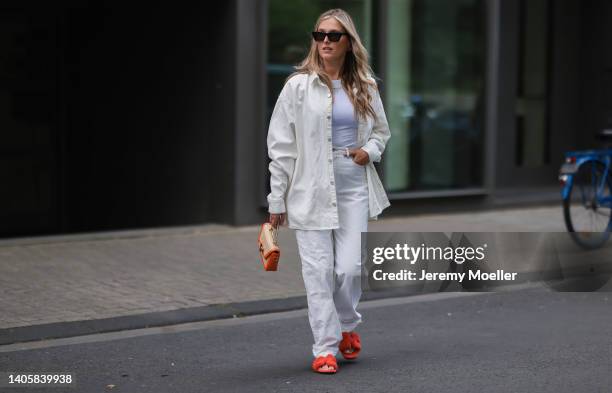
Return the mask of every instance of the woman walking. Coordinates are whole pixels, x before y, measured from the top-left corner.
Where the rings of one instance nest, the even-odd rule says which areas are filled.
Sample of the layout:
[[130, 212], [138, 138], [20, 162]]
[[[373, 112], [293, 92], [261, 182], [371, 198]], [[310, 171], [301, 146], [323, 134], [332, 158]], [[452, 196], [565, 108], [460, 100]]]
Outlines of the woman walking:
[[309, 320], [314, 339], [312, 370], [322, 373], [335, 373], [338, 369], [336, 357], [339, 350], [345, 359], [356, 359], [361, 349], [360, 338], [355, 329], [363, 321], [356, 309], [361, 295], [361, 269], [366, 249], [361, 243], [361, 232], [367, 232], [368, 219], [374, 220], [390, 204], [373, 164], [379, 160], [391, 135], [378, 89], [368, 62], [368, 54], [360, 39], [350, 16], [342, 9], [332, 9], [321, 14], [316, 22], [308, 55], [287, 79], [274, 108], [267, 135], [271, 191], [267, 198], [272, 226], [283, 225], [286, 219], [289, 228], [295, 229], [307, 298]]

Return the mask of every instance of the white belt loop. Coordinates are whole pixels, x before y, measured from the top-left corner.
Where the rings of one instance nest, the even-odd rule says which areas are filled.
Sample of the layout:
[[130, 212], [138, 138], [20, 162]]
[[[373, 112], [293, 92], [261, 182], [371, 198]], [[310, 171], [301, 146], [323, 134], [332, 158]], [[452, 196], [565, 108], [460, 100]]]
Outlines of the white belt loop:
[[346, 154], [345, 152], [346, 157], [349, 157], [349, 150], [347, 146], [345, 149]]

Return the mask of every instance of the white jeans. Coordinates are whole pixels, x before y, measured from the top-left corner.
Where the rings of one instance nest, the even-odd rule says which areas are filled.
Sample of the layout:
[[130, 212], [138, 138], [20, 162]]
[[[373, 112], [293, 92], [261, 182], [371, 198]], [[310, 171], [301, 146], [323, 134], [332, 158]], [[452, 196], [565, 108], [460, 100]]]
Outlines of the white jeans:
[[361, 244], [361, 232], [367, 232], [368, 214], [368, 191], [366, 177], [366, 168], [354, 162], [352, 157], [343, 156], [341, 152], [334, 151], [334, 171], [340, 229], [320, 230], [295, 230], [302, 267], [302, 273], [307, 294], [309, 320], [314, 339], [312, 350], [315, 357], [331, 354], [336, 355], [343, 332], [352, 331], [362, 321], [361, 314], [356, 310], [361, 294], [361, 268], [365, 255], [365, 248]]

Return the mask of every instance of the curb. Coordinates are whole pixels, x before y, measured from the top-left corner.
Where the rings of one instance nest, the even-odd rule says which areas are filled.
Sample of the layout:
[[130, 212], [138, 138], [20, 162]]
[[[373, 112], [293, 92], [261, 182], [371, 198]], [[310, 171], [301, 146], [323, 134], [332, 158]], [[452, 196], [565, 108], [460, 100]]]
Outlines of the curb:
[[[197, 322], [242, 317], [253, 315], [307, 309], [306, 295], [288, 298], [261, 300], [219, 304], [165, 311], [89, 320], [70, 321], [0, 329], [0, 345], [6, 345], [34, 341], [72, 337], [85, 335], [164, 326], [193, 322]], [[414, 288], [404, 287], [380, 291], [364, 291], [361, 297], [361, 301], [374, 300], [386, 298], [422, 295], [422, 292], [415, 292]]]
[[[248, 316], [307, 309], [306, 295], [293, 297], [218, 304], [180, 309], [90, 320], [70, 321], [0, 329], [0, 346], [35, 341], [64, 338], [95, 334], [174, 325], [186, 323], [245, 317]], [[423, 291], [423, 287], [419, 285], [374, 290], [368, 289], [363, 291], [360, 301], [366, 301], [393, 298], [417, 296], [431, 293], [452, 292], [497, 292], [510, 291], [532, 286], [544, 286], [554, 291], [567, 292], [576, 292], [576, 285], [584, 282], [585, 277], [588, 282], [599, 282], [597, 287], [611, 279], [609, 274], [584, 277], [578, 276], [571, 278], [549, 278], [542, 280], [542, 272], [523, 273], [523, 280], [516, 283], [506, 283], [494, 286], [482, 287], [476, 290], [465, 290], [451, 291], [445, 290]], [[592, 292], [600, 289], [580, 289], [578, 292]]]

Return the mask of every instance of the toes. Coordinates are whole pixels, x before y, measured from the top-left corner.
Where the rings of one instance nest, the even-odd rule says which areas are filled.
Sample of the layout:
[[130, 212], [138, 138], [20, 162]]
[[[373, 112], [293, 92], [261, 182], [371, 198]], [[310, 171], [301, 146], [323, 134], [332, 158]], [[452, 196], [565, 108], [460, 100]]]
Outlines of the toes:
[[328, 365], [324, 365], [319, 368], [319, 371], [332, 371], [336, 369], [332, 366]]

